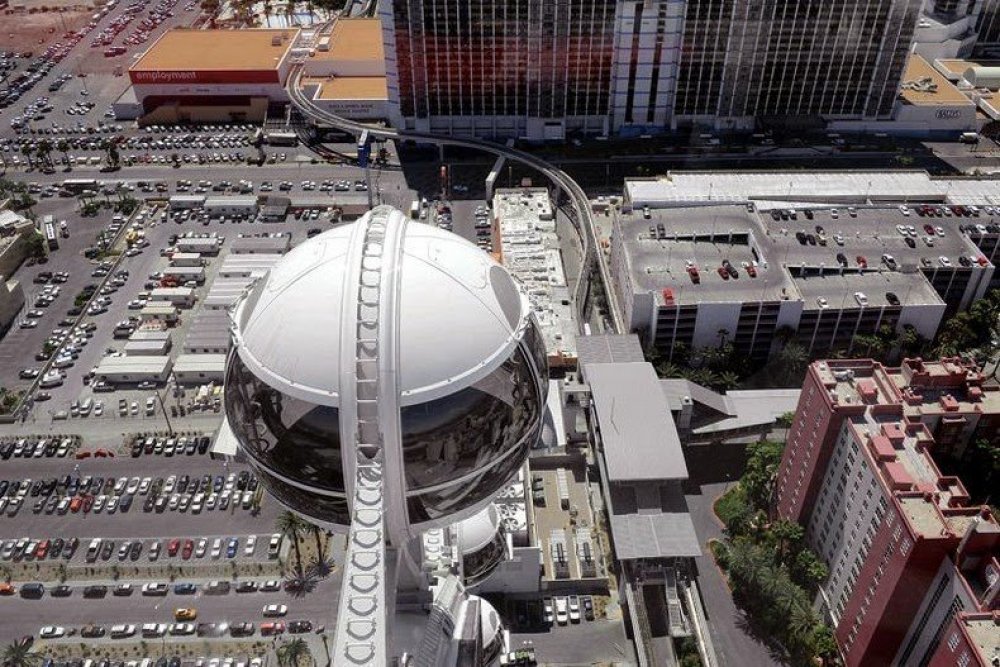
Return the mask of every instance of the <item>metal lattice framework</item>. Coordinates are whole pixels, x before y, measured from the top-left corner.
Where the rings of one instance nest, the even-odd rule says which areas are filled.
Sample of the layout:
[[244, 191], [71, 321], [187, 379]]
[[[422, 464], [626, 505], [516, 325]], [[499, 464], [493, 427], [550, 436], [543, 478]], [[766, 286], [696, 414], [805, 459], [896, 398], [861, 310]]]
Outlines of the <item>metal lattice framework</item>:
[[382, 666], [387, 664], [388, 592], [387, 588], [385, 498], [383, 483], [385, 458], [384, 435], [380, 420], [379, 399], [382, 394], [382, 328], [379, 324], [383, 321], [382, 284], [386, 277], [387, 210], [379, 210], [373, 213], [364, 229], [354, 315], [350, 320], [353, 326], [353, 376], [356, 453], [352, 512], [337, 623], [334, 664]]

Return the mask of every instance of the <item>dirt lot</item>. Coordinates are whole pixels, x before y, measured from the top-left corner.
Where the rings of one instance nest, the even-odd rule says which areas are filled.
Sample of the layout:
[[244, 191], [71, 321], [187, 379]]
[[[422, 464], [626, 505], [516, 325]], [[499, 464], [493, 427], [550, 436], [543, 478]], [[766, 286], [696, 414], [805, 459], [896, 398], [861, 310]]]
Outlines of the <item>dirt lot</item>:
[[13, 50], [17, 51], [32, 50], [37, 53], [43, 50], [47, 45], [60, 40], [65, 32], [77, 30], [90, 21], [91, 10], [69, 9], [62, 11], [33, 12], [24, 10], [13, 9], [3, 11], [3, 17], [0, 21], [7, 29], [0, 32], [0, 50]]

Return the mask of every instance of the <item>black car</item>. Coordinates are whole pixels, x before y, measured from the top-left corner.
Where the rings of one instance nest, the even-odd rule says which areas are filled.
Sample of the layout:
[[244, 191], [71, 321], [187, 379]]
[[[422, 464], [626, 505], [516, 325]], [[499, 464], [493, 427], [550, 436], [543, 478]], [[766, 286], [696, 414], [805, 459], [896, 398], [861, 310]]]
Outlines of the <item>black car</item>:
[[62, 552], [65, 546], [65, 541], [61, 538], [55, 538], [52, 542], [49, 553], [49, 558], [57, 558]]
[[100, 556], [102, 560], [107, 560], [111, 557], [114, 552], [115, 548], [115, 544], [113, 540], [106, 540], [103, 544]]
[[911, 248], [915, 248], [916, 244], [915, 240], [911, 237], [907, 236], [904, 240], [907, 246]]
[[198, 443], [198, 453], [204, 455], [207, 451], [210, 444], [210, 439], [206, 436], [201, 436]]
[[71, 537], [66, 543], [66, 545], [63, 551], [63, 557], [68, 560], [72, 558], [79, 545], [79, 537]]
[[[130, 560], [134, 561], [138, 560], [141, 554], [142, 550], [142, 541], [134, 541], [130, 547], [129, 554]], [[131, 500], [131, 496], [126, 496], [123, 500], [127, 499]]]
[[805, 232], [801, 231], [797, 231], [795, 235], [799, 243], [803, 245], [807, 244], [807, 238]]
[[98, 638], [102, 637], [106, 634], [106, 630], [103, 626], [89, 625], [80, 630], [80, 636], [84, 638]]
[[895, 293], [891, 292], [886, 292], [886, 298], [887, 302], [891, 305], [896, 306], [900, 305], [900, 301], [898, 297]]
[[973, 264], [966, 256], [960, 255], [958, 258], [959, 264], [964, 267], [969, 267]]
[[51, 596], [59, 598], [68, 597], [72, 594], [72, 589], [69, 585], [61, 584], [53, 588], [50, 593]]
[[589, 596], [582, 596], [581, 599], [582, 607], [583, 605], [584, 616], [586, 620], [590, 621], [594, 620], [595, 616], [593, 602], [592, 597], [588, 595]]
[[815, 225], [815, 230], [816, 234], [821, 235], [823, 235], [825, 232], [824, 228], [820, 225]]
[[255, 581], [241, 581], [236, 584], [235, 589], [237, 593], [245, 593], [256, 592], [257, 588], [257, 585]]
[[230, 636], [235, 637], [239, 637], [252, 636], [254, 632], [254, 625], [250, 622], [234, 623], [230, 628]]
[[806, 242], [810, 245], [815, 246], [817, 242], [815, 236], [812, 234], [806, 234]]
[[179, 595], [194, 595], [197, 591], [197, 585], [190, 583], [180, 583], [174, 585], [174, 594]]
[[106, 596], [108, 589], [106, 585], [88, 585], [83, 590], [83, 594], [84, 598], [102, 598]]
[[287, 628], [290, 633], [303, 633], [312, 631], [313, 626], [311, 622], [307, 620], [294, 620], [287, 623]]
[[187, 489], [190, 483], [190, 479], [188, 475], [184, 474], [179, 477], [177, 483], [177, 491], [180, 493], [184, 493]]
[[124, 512], [128, 512], [130, 508], [133, 501], [133, 496], [127, 494], [122, 497], [119, 506], [119, 510], [124, 513]]
[[804, 212], [805, 217], [810, 220], [814, 219], [814, 214], [812, 210], [810, 209], [805, 209]]
[[156, 497], [152, 495], [146, 496], [143, 506], [143, 511], [147, 513], [153, 511], [154, 506], [156, 501]]

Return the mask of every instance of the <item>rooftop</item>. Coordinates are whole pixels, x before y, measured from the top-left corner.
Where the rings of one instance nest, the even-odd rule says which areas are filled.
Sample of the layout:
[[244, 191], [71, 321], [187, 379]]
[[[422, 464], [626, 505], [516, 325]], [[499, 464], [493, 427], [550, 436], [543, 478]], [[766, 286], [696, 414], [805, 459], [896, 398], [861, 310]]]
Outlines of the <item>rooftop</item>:
[[633, 334], [602, 334], [600, 335], [581, 336], [577, 339], [578, 357], [581, 364], [594, 363], [633, 362], [644, 362], [645, 358], [637, 335]]
[[917, 105], [948, 105], [965, 104], [971, 106], [975, 104], [920, 55], [912, 54], [909, 58], [903, 75], [900, 96], [907, 103]]
[[[725, 302], [746, 299], [770, 301], [803, 299], [806, 310], [824, 308], [816, 299], [823, 298], [830, 308], [855, 307], [854, 292], [864, 292], [873, 308], [889, 304], [886, 294], [893, 293], [903, 305], [945, 306], [929, 280], [942, 271], [979, 271], [980, 267], [963, 268], [958, 258], [974, 259], [982, 255], [953, 218], [922, 218], [916, 215], [904, 216], [897, 207], [881, 206], [857, 207], [853, 217], [844, 209], [811, 209], [812, 221], [799, 209], [794, 220], [774, 220], [769, 211], [748, 211], [745, 205], [718, 204], [709, 206], [675, 207], [621, 213], [616, 223], [635, 292], [654, 292], [659, 304], [670, 298], [679, 305]], [[738, 278], [722, 277], [717, 271], [727, 259], [737, 270]], [[898, 271], [892, 271], [881, 259], [888, 254], [896, 262]], [[912, 227], [917, 239], [901, 234], [897, 226]], [[687, 267], [697, 268], [699, 281], [695, 285]], [[753, 265], [757, 276], [751, 277], [746, 266]]]
[[320, 85], [316, 98], [322, 100], [370, 99], [388, 100], [388, 90], [385, 76], [367, 76], [345, 77], [324, 78], [320, 80]]
[[577, 328], [571, 305], [568, 285], [563, 265], [559, 239], [556, 234], [554, 214], [548, 191], [544, 188], [523, 188], [519, 189], [498, 189], [494, 197], [492, 214], [499, 227], [500, 255], [503, 265], [524, 285], [539, 325], [551, 363], [572, 362], [577, 356]]
[[610, 507], [609, 516], [615, 554], [621, 560], [648, 558], [694, 557], [701, 555], [700, 543], [692, 522], [684, 495], [678, 482], [644, 482], [637, 484], [614, 484], [610, 486], [607, 501]]
[[588, 364], [585, 369], [586, 379], [591, 389], [593, 404], [597, 414], [608, 478], [611, 482], [646, 480], [685, 480], [688, 474], [677, 431], [666, 400], [652, 366], [646, 362]]
[[[291, 29], [202, 30], [198, 29], [174, 28], [164, 33], [131, 67], [130, 71], [181, 70], [250, 70], [275, 69], [291, 46], [299, 30]], [[276, 36], [279, 40], [277, 45], [273, 45]]]
[[317, 50], [313, 57], [319, 59], [384, 61], [383, 40], [380, 18], [340, 18], [335, 24], [330, 36], [330, 47], [328, 51]]
[[964, 630], [972, 645], [979, 651], [981, 659], [985, 662], [991, 660], [1000, 655], [1000, 612], [986, 612], [975, 614], [960, 614], [957, 622]]
[[660, 176], [627, 179], [624, 187], [626, 203], [636, 208], [648, 205], [654, 208], [711, 204], [756, 202], [763, 207], [809, 203], [816, 206], [839, 206], [842, 213], [844, 207], [872, 202], [892, 205], [917, 202], [946, 202], [954, 204], [1000, 205], [1000, 181], [994, 180], [932, 178], [928, 172], [914, 169], [871, 171], [862, 170], [786, 171], [761, 172], [747, 171], [672, 171]]

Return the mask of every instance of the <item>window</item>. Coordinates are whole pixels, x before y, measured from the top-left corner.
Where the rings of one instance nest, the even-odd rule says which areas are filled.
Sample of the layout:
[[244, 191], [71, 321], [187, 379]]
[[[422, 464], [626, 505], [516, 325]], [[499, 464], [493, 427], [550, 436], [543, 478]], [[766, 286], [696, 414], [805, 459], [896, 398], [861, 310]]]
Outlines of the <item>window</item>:
[[912, 546], [912, 540], [907, 537], [903, 542], [901, 546], [901, 552], [904, 556], [908, 554], [909, 551]]
[[948, 645], [949, 649], [953, 652], [955, 651], [959, 643], [959, 636], [957, 632], [953, 632], [948, 640]]
[[957, 667], [968, 667], [971, 661], [971, 657], [968, 651], [966, 649], [961, 655], [956, 663]]

